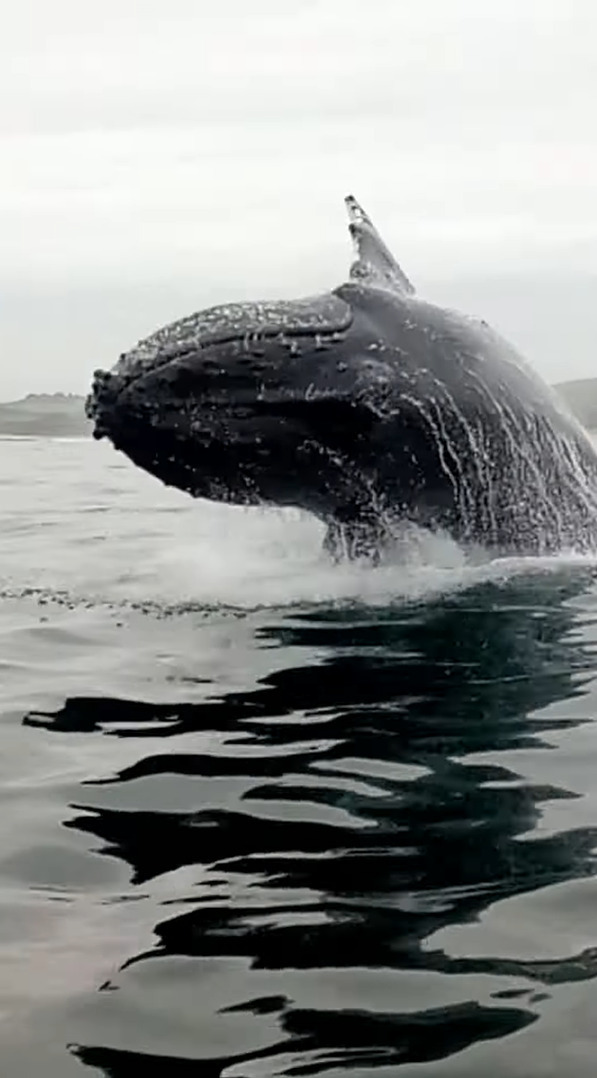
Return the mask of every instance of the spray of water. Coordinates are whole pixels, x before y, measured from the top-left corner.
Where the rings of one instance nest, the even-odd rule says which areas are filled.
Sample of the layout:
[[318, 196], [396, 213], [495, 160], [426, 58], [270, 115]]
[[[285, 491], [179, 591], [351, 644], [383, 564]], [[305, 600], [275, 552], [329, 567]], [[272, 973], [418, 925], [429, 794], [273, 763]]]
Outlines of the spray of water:
[[[597, 566], [593, 557], [570, 552], [553, 557], [493, 559], [482, 549], [461, 549], [450, 537], [409, 527], [402, 533], [391, 560], [377, 567], [357, 562], [333, 565], [322, 550], [323, 524], [297, 510], [249, 509], [194, 501], [180, 492], [168, 489], [112, 451], [95, 445], [58, 443], [22, 442], [3, 476], [4, 501], [2, 508], [3, 557], [0, 569], [0, 594], [5, 596], [30, 594], [40, 599], [79, 605], [135, 606], [152, 611], [223, 608], [240, 610], [320, 604], [363, 604], [373, 606], [426, 601], [486, 582], [506, 582], [515, 575], [559, 571], [566, 566]], [[26, 487], [19, 478], [23, 474], [32, 477]]]

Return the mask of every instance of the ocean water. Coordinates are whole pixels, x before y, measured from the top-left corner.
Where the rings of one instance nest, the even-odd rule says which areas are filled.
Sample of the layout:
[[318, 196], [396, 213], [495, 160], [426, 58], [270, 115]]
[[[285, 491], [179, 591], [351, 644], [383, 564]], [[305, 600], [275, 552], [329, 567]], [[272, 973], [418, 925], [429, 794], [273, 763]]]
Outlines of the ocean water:
[[381, 569], [330, 567], [320, 553], [321, 527], [298, 513], [233, 509], [196, 503], [143, 474], [105, 445], [82, 441], [4, 440], [0, 441], [0, 1075], [4, 1078], [71, 1078], [94, 1074], [114, 1078], [263, 1078], [275, 1076], [494, 1078], [594, 1078], [597, 1068], [597, 565], [584, 558], [473, 562], [446, 539], [413, 539], [399, 564]]

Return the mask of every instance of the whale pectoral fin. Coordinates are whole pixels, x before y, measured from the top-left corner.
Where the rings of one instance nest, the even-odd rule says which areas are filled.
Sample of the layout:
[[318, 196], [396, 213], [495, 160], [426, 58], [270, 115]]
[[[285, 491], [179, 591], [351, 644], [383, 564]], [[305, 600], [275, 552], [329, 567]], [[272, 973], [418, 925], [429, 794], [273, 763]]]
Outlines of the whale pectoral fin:
[[414, 294], [415, 289], [387, 247], [364, 210], [351, 194], [344, 198], [349, 217], [349, 228], [355, 249], [356, 259], [350, 270], [350, 278], [388, 288], [407, 294]]

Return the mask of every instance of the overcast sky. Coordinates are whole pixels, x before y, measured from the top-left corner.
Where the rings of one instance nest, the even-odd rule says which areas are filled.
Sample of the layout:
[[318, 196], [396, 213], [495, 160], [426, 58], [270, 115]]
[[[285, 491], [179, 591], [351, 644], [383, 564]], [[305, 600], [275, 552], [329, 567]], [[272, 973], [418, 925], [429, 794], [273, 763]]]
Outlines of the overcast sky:
[[486, 317], [520, 346], [545, 376], [554, 379], [596, 374], [597, 308], [597, 4], [592, 0], [219, 0], [103, 0], [99, 5], [72, 0], [20, 0], [4, 12], [0, 47], [0, 400], [39, 390], [85, 391], [94, 366], [111, 366], [120, 352], [162, 323], [209, 304], [232, 299], [306, 294], [341, 283], [351, 259], [341, 197], [354, 190], [415, 284], [433, 298]]

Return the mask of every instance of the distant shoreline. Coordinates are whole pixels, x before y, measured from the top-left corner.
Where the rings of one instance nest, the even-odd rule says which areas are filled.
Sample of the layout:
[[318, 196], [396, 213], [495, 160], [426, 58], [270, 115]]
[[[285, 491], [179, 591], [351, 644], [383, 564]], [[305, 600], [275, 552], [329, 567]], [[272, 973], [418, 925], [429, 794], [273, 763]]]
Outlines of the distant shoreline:
[[[85, 438], [91, 436], [93, 423], [85, 416], [85, 397], [75, 394], [56, 393], [52, 394], [30, 394], [20, 400], [0, 402], [0, 438]], [[554, 387], [573, 413], [587, 429], [597, 430], [597, 378], [588, 378], [559, 383]]]
[[12, 433], [8, 434], [0, 432], [0, 441], [7, 442], [16, 441], [14, 442], [28, 441], [33, 442], [42, 440], [68, 443], [73, 442], [79, 443], [88, 441], [90, 436], [86, 434], [80, 435], [48, 434], [16, 434]]
[[57, 393], [52, 395], [48, 394], [31, 394], [24, 398], [15, 401], [0, 403], [0, 437], [84, 437], [91, 436], [92, 424], [85, 414], [85, 398], [79, 395]]

